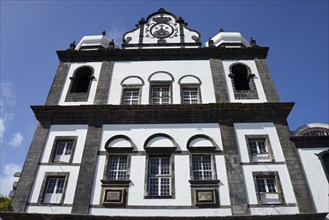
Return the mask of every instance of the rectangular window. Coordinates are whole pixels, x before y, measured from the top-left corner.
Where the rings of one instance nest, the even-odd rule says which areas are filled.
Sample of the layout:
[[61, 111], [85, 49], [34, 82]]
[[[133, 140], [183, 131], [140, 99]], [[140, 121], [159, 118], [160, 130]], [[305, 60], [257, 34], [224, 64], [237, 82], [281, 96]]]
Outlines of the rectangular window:
[[197, 88], [183, 88], [182, 91], [182, 104], [195, 104], [199, 103], [199, 89]]
[[170, 104], [170, 89], [169, 85], [167, 86], [152, 86], [151, 91], [151, 104]]
[[271, 159], [270, 151], [270, 147], [268, 137], [248, 137], [247, 140], [249, 148], [251, 159], [252, 162], [269, 162]]
[[193, 174], [194, 180], [212, 180], [213, 178], [213, 171], [212, 167], [211, 156], [209, 155], [195, 155], [197, 156], [192, 156], [192, 160]]
[[70, 158], [71, 158], [72, 150], [73, 150], [74, 140], [58, 140], [56, 143], [56, 147], [53, 161], [62, 162], [69, 162]]
[[171, 173], [170, 158], [168, 157], [152, 157], [149, 159], [148, 174], [148, 196], [170, 196], [171, 194]]
[[259, 199], [262, 204], [277, 204], [281, 203], [281, 197], [278, 189], [276, 177], [277, 176], [256, 176], [255, 181], [256, 181], [256, 185], [259, 196]]
[[43, 201], [45, 203], [52, 203], [56, 204], [61, 203], [62, 198], [64, 190], [64, 187], [65, 177], [49, 177], [46, 184], [47, 184], [45, 193]]
[[125, 105], [135, 105], [139, 104], [139, 93], [140, 93], [139, 89], [126, 89], [123, 91], [123, 95], [122, 104]]
[[126, 180], [128, 179], [127, 174], [127, 156], [112, 156], [110, 157], [109, 158], [108, 167], [107, 178], [110, 180]]

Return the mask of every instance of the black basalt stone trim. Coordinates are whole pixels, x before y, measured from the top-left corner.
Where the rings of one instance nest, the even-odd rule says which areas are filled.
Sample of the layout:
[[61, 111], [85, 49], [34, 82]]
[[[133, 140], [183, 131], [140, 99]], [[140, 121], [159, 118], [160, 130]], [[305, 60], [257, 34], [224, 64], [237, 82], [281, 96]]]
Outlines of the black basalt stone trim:
[[49, 127], [49, 123], [45, 122], [41, 125], [39, 124], [36, 130], [31, 143], [20, 177], [15, 193], [12, 203], [13, 210], [16, 212], [24, 212], [27, 204], [34, 180], [35, 179], [39, 163], [42, 153], [45, 142], [48, 134]]
[[210, 65], [213, 81], [215, 93], [216, 103], [225, 103], [229, 102], [228, 91], [227, 85], [226, 83], [225, 74], [223, 66], [222, 61], [218, 59], [210, 59]]
[[256, 65], [259, 75], [260, 79], [262, 83], [266, 98], [268, 102], [279, 102], [279, 97], [272, 78], [270, 71], [265, 59], [256, 59], [255, 61]]
[[220, 122], [220, 126], [223, 148], [225, 161], [227, 173], [227, 178], [229, 189], [230, 198], [232, 209], [232, 215], [249, 215], [250, 211], [247, 206], [247, 194], [245, 186], [245, 181], [243, 173], [238, 149], [237, 144], [233, 122], [231, 120], [227, 120], [221, 123]]
[[110, 83], [112, 79], [113, 68], [114, 66], [114, 62], [110, 61], [104, 61], [103, 60], [102, 65], [100, 72], [97, 88], [95, 97], [94, 104], [106, 104], [108, 100], [108, 96], [110, 88]]
[[59, 214], [20, 213], [5, 212], [0, 213], [0, 217], [6, 220], [59, 220], [57, 219], [66, 220], [169, 220], [216, 220], [284, 220], [319, 220], [323, 220], [328, 213], [306, 214], [282, 215], [268, 215], [260, 216], [262, 215], [238, 216], [214, 216], [186, 217], [182, 217], [174, 216], [176, 217], [160, 216], [149, 217], [143, 216], [108, 216], [86, 215]]
[[143, 49], [121, 49], [105, 50], [83, 51], [70, 50], [64, 51], [57, 51], [57, 54], [60, 61], [67, 62], [85, 62], [102, 61], [106, 60], [111, 61], [136, 61], [159, 60], [206, 60], [212, 58], [217, 59], [234, 60], [239, 59], [239, 60], [266, 59], [269, 48], [268, 47], [246, 48], [207, 48], [177, 48]]
[[294, 142], [297, 148], [314, 148], [329, 147], [329, 136], [294, 136], [289, 139]]
[[132, 106], [122, 105], [92, 105], [70, 106], [31, 106], [37, 119], [42, 123], [46, 121], [51, 120], [53, 124], [76, 124], [80, 123], [85, 124], [91, 121], [99, 121], [105, 124], [134, 124], [153, 123], [157, 124], [166, 123], [218, 123], [219, 121], [232, 120], [235, 122], [274, 122], [286, 119], [293, 106], [293, 103], [218, 103], [214, 104], [173, 105], [136, 105]]
[[303, 170], [301, 162], [299, 159], [298, 152], [293, 143], [290, 139], [291, 137], [291, 133], [289, 129], [286, 121], [280, 123], [276, 123], [275, 125], [279, 138], [282, 149], [292, 184], [300, 213], [314, 213], [316, 209], [313, 201], [311, 192], [308, 185], [305, 174]]
[[88, 129], [86, 140], [84, 148], [83, 153], [81, 164], [77, 182], [72, 211], [73, 214], [89, 214], [89, 209], [90, 199], [92, 194], [93, 182], [96, 168], [96, 164], [98, 149], [99, 144], [101, 135], [101, 126], [99, 122], [95, 121], [90, 123]]
[[70, 66], [70, 63], [66, 62], [60, 62], [56, 73], [53, 80], [47, 99], [45, 104], [48, 105], [57, 105], [59, 102], [61, 95]]

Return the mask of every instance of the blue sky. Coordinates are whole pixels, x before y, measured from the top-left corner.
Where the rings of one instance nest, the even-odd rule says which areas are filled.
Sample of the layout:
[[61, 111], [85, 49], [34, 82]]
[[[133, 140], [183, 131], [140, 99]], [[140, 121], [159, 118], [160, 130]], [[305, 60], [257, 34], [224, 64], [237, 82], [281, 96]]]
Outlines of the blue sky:
[[191, 29], [199, 31], [203, 43], [218, 33], [220, 28], [230, 32], [239, 32], [248, 40], [253, 36], [257, 41], [258, 45], [271, 47], [267, 59], [281, 102], [296, 102], [288, 120], [291, 131], [307, 123], [316, 122], [328, 123], [328, 38], [328, 16], [329, 8], [327, 0], [292, 1], [151, 1], [7, 1], [1, 0], [1, 97], [0, 140], [1, 148], [0, 155], [1, 165], [0, 194], [8, 195], [13, 180], [12, 173], [22, 168], [37, 123], [29, 105], [43, 105], [45, 101], [59, 62], [56, 54], [56, 50], [66, 50], [72, 41], [79, 42], [84, 35], [96, 35], [105, 30], [109, 38], [113, 38], [117, 44], [121, 45], [121, 38], [122, 34], [133, 29], [140, 18], [145, 17], [162, 7], [178, 16], [183, 17]]

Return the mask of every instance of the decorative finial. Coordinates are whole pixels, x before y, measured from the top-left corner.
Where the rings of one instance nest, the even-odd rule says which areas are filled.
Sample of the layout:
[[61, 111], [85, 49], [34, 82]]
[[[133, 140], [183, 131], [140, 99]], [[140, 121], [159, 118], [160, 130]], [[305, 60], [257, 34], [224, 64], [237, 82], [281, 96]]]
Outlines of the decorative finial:
[[219, 33], [222, 32], [224, 32], [224, 29], [220, 28]]
[[215, 47], [214, 42], [211, 38], [209, 38], [208, 43], [208, 47]]
[[72, 50], [74, 50], [76, 47], [76, 42], [74, 40], [70, 45], [69, 49]]
[[146, 23], [145, 18], [142, 17], [139, 22], [138, 25], [135, 26], [141, 25]]
[[167, 11], [163, 8], [160, 8], [158, 12], [163, 13], [161, 12], [165, 12]]
[[258, 47], [258, 46], [255, 39], [252, 37], [250, 37], [250, 43], [251, 47]]
[[109, 43], [109, 49], [113, 49], [114, 47], [114, 40], [112, 39]]
[[103, 31], [102, 34], [104, 37], [106, 35], [106, 31]]

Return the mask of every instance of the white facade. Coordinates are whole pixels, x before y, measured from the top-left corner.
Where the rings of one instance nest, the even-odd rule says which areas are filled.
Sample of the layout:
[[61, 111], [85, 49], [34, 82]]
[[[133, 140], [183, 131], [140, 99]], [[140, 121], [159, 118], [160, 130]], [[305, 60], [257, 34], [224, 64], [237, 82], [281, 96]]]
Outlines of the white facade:
[[[118, 105], [122, 103], [122, 93], [124, 88], [132, 88], [139, 87], [140, 91], [140, 100], [139, 104], [150, 104], [150, 87], [151, 83], [168, 84], [172, 86], [170, 87], [172, 104], [181, 104], [181, 88], [187, 84], [199, 88], [200, 103], [215, 103], [215, 96], [209, 61], [203, 60], [195, 60], [193, 61], [154, 61], [132, 62], [115, 62], [113, 69], [113, 73], [110, 87], [108, 104]], [[196, 80], [184, 81], [187, 76], [200, 79], [200, 83]], [[160, 77], [155, 75], [157, 73], [162, 73]], [[130, 77], [130, 81], [124, 80]]]
[[314, 202], [318, 213], [319, 212], [329, 212], [329, 191], [328, 180], [325, 173], [323, 166], [317, 155], [324, 151], [329, 149], [329, 143], [327, 149], [321, 148], [307, 148], [297, 149], [300, 156], [307, 179], [309, 187], [313, 196]]
[[[71, 63], [70, 66], [65, 82], [58, 105], [88, 105], [93, 104], [96, 92], [96, 90], [98, 83], [100, 71], [102, 64], [102, 62], [85, 62], [83, 63]], [[73, 77], [74, 71], [83, 66], [88, 66], [92, 67], [94, 71], [93, 73], [93, 77], [94, 77], [91, 81], [91, 83], [87, 101], [65, 101], [66, 97], [69, 92], [69, 89], [72, 81], [71, 78]]]
[[[103, 125], [103, 129], [101, 143], [99, 147], [100, 152], [105, 152], [98, 155], [97, 166], [97, 171], [94, 181], [94, 187], [91, 201], [91, 205], [96, 206], [102, 204], [101, 185], [106, 165], [106, 158], [105, 143], [112, 137], [118, 135], [124, 135], [129, 137], [134, 147], [133, 152], [140, 152], [137, 154], [131, 153], [130, 176], [130, 180], [127, 205], [128, 207], [125, 211], [127, 216], [142, 215], [158, 216], [160, 212], [150, 209], [148, 211], [147, 207], [160, 206], [168, 206], [179, 207], [181, 214], [174, 212], [175, 209], [167, 210], [166, 216], [174, 215], [172, 216], [186, 215], [190, 216], [197, 215], [194, 211], [190, 212], [190, 207], [192, 207], [191, 194], [191, 190], [189, 180], [191, 179], [190, 172], [190, 152], [188, 154], [187, 143], [190, 138], [196, 135], [207, 135], [215, 142], [217, 150], [221, 150], [222, 144], [220, 130], [218, 124], [144, 124], [139, 125]], [[146, 198], [145, 194], [146, 160], [148, 154], [143, 147], [147, 138], [158, 133], [169, 135], [176, 142], [177, 146], [176, 152], [186, 152], [184, 153], [177, 153], [173, 152], [174, 158], [174, 181], [175, 195], [171, 198], [162, 198], [154, 199]], [[216, 175], [220, 182], [219, 192], [220, 208], [214, 209], [204, 210], [209, 216], [220, 215], [231, 215], [230, 206], [229, 194], [224, 156], [220, 154], [215, 155]], [[106, 215], [113, 214], [113, 208], [92, 208], [89, 214]], [[138, 206], [146, 208], [141, 211], [137, 209], [129, 208], [129, 206], [134, 207]], [[163, 140], [157, 142], [157, 146], [162, 145]], [[121, 212], [116, 212], [119, 217]]]
[[[230, 102], [254, 103], [258, 103], [267, 102], [266, 98], [260, 77], [254, 60], [236, 60], [234, 61], [223, 61], [223, 64], [227, 86]], [[258, 95], [258, 99], [236, 99], [234, 95], [233, 89], [232, 82], [231, 78], [229, 77], [230, 71], [230, 66], [234, 64], [239, 63], [244, 64], [247, 66], [251, 69], [251, 73], [255, 75], [253, 78], [255, 83], [256, 88]]]
[[[274, 123], [236, 123], [234, 126], [236, 134], [238, 147], [245, 181], [247, 194], [248, 204], [253, 205], [250, 209], [252, 214], [257, 215], [261, 215], [294, 214], [299, 213], [296, 200], [289, 175], [286, 165], [278, 135]], [[284, 205], [287, 207], [277, 207], [273, 206], [265, 208], [259, 208], [263, 202], [259, 194], [256, 181], [257, 175], [262, 177], [267, 175], [271, 177], [274, 176], [277, 180], [276, 193], [280, 193], [272, 196], [277, 196], [279, 201], [275, 201], [274, 205], [277, 204]], [[266, 161], [252, 161], [251, 152], [248, 145], [248, 138], [255, 139], [260, 138], [268, 139], [266, 153], [270, 153], [270, 160]], [[278, 195], [281, 193], [283, 196]]]

